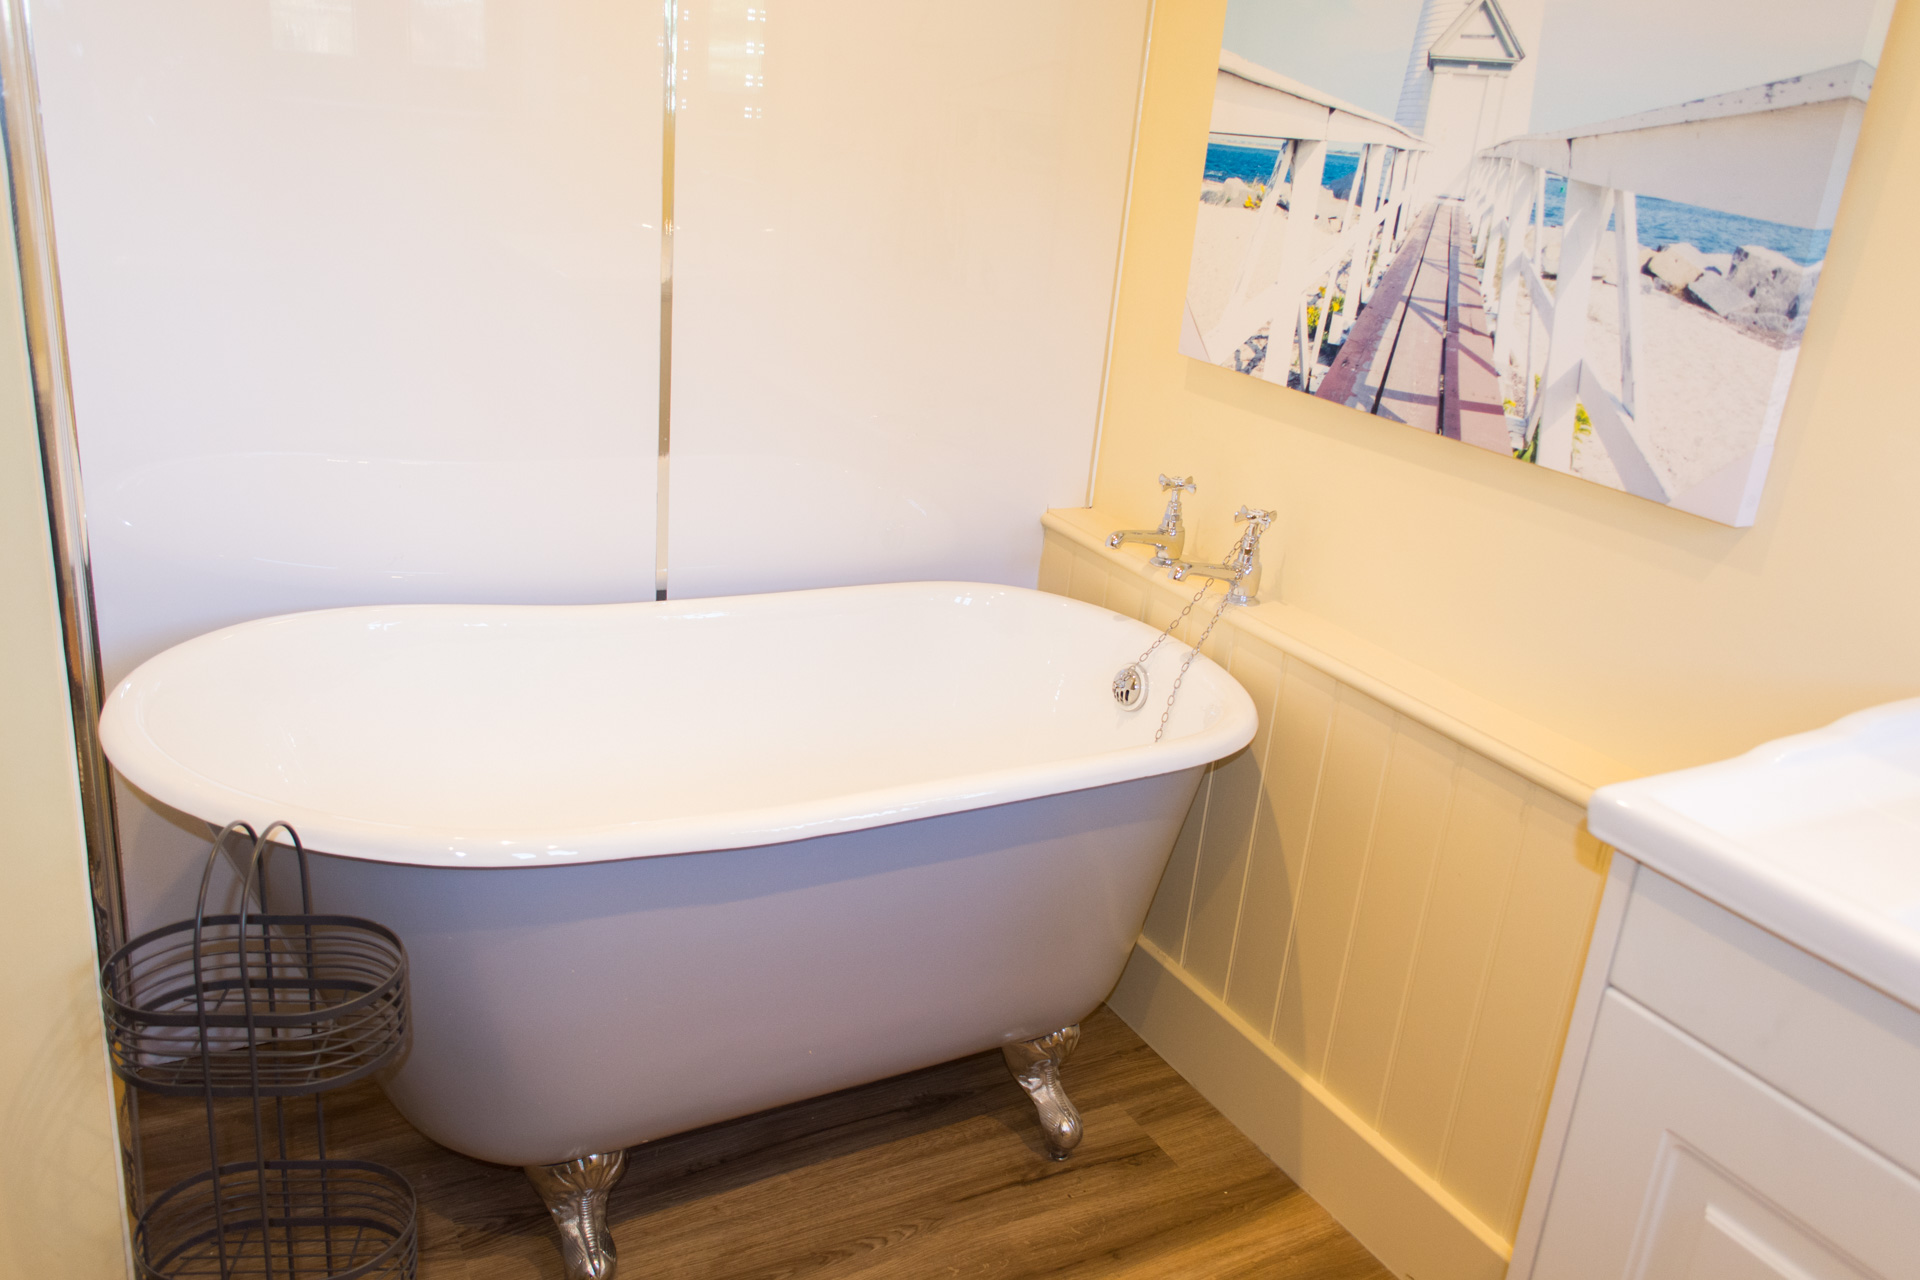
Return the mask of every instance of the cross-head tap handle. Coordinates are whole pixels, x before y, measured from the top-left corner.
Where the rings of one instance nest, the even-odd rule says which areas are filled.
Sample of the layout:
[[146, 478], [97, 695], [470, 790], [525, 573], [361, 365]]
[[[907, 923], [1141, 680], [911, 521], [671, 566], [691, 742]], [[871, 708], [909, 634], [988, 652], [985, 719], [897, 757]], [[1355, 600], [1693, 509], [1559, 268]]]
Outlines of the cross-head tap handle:
[[1169, 476], [1163, 473], [1158, 476], [1160, 485], [1163, 490], [1184, 490], [1192, 493], [1198, 489], [1191, 477]]
[[1251, 522], [1257, 525], [1261, 532], [1266, 531], [1271, 525], [1275, 512], [1270, 509], [1254, 509], [1243, 505], [1236, 514], [1234, 518], [1236, 522]]

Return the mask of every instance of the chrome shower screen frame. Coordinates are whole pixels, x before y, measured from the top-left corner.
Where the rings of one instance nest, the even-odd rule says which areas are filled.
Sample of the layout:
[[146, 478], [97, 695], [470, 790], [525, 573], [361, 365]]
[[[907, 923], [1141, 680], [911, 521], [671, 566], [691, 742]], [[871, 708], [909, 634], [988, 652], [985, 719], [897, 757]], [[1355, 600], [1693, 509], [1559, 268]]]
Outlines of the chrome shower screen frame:
[[[126, 940], [127, 926], [117, 818], [111, 773], [99, 739], [98, 720], [104, 697], [81, 474], [49, 184], [26, 0], [0, 0], [0, 133], [6, 150], [9, 203], [61, 622], [97, 953], [102, 961]], [[136, 1095], [123, 1089], [116, 1109], [122, 1146], [124, 1183], [131, 1208], [137, 1213], [144, 1193]]]

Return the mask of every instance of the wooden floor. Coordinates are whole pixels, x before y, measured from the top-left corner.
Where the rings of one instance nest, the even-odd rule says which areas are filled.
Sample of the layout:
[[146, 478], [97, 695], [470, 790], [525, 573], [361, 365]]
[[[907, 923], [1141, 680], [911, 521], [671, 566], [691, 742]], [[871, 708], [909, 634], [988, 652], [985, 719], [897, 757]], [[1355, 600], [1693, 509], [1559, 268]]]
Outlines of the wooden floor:
[[[1109, 1010], [1093, 1014], [1064, 1077], [1085, 1119], [1086, 1140], [1068, 1163], [1050, 1163], [1029, 1103], [993, 1052], [663, 1140], [635, 1149], [610, 1211], [622, 1276], [629, 1280], [733, 1278], [925, 1280], [930, 1277], [1196, 1278], [1272, 1277], [1293, 1280], [1391, 1280], [1386, 1270], [1201, 1098]], [[328, 1107], [331, 1153], [381, 1161], [409, 1177], [421, 1204], [421, 1280], [523, 1280], [563, 1276], [554, 1231], [522, 1172], [453, 1155], [417, 1134], [370, 1084], [337, 1094]], [[198, 1101], [147, 1100], [142, 1111], [149, 1187], [156, 1190], [206, 1165], [204, 1120]]]

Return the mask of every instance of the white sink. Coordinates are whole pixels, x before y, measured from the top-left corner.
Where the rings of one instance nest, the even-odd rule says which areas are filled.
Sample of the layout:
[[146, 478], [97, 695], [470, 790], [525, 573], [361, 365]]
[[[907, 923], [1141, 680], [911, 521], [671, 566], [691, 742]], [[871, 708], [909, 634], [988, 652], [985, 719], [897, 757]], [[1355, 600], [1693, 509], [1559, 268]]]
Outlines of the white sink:
[[1603, 788], [1595, 793], [1588, 813], [1592, 833], [1642, 862], [1908, 1004], [1920, 1008], [1920, 699], [1889, 704], [1847, 717], [1824, 729], [1778, 740], [1732, 760]]

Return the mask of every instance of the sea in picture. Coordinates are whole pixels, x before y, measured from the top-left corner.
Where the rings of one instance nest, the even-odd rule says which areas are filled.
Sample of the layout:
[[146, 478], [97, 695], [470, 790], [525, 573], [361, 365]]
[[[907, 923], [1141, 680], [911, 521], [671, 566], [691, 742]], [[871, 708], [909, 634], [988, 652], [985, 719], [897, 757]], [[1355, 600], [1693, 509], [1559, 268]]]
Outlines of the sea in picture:
[[[1685, 241], [1706, 254], [1731, 254], [1743, 246], [1754, 245], [1774, 250], [1804, 266], [1824, 260], [1831, 233], [1754, 219], [1643, 195], [1636, 200], [1640, 244], [1653, 249]], [[1550, 176], [1547, 181], [1544, 220], [1547, 226], [1561, 226], [1564, 220], [1566, 179]]]
[[[1279, 153], [1275, 150], [1222, 144], [1209, 144], [1204, 175], [1205, 181], [1222, 182], [1234, 177], [1251, 185], [1270, 184]], [[1358, 152], [1343, 152], [1329, 150], [1323, 165], [1322, 185], [1341, 199], [1345, 199], [1358, 166]]]
[[[1731, 254], [1743, 246], [1754, 245], [1774, 250], [1805, 266], [1825, 258], [1831, 233], [1770, 222], [1643, 195], [1637, 203], [1639, 242], [1651, 249], [1687, 242], [1705, 254]], [[1234, 177], [1251, 185], [1270, 183], [1279, 153], [1274, 150], [1214, 143], [1208, 146], [1204, 178], [1217, 183]], [[1347, 199], [1358, 165], [1358, 153], [1329, 150], [1324, 162], [1322, 185], [1340, 199]], [[1553, 227], [1563, 225], [1566, 179], [1552, 176], [1547, 183], [1544, 224]]]

